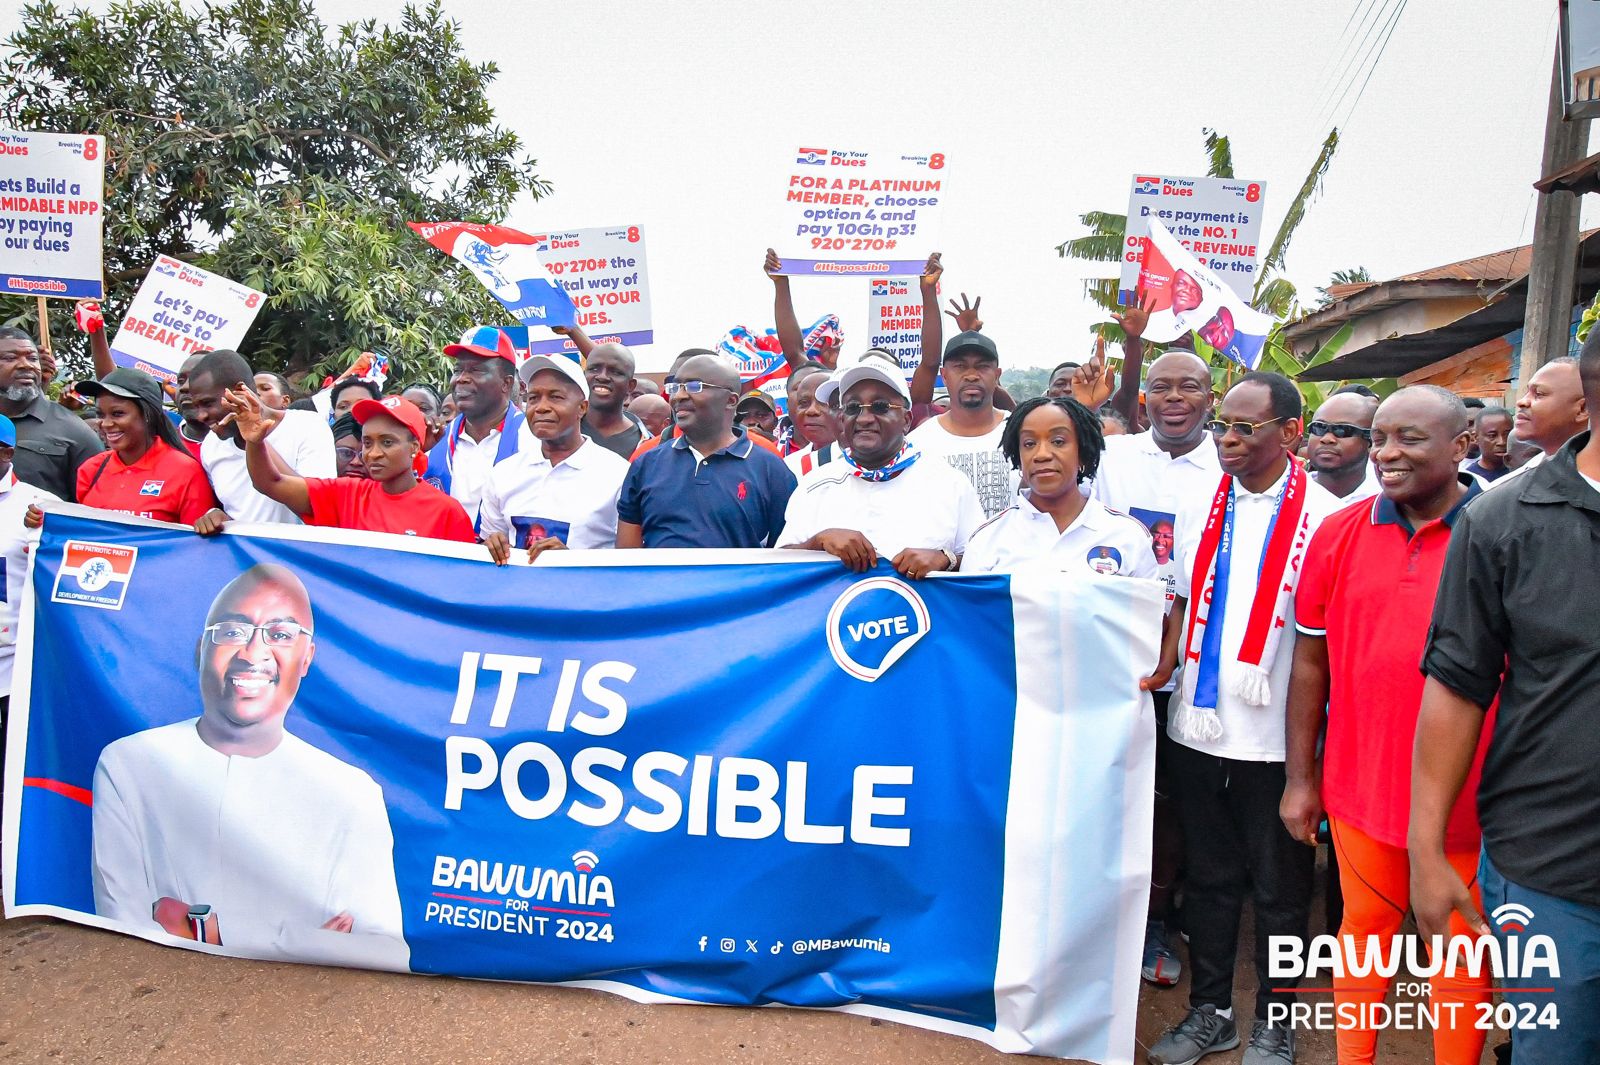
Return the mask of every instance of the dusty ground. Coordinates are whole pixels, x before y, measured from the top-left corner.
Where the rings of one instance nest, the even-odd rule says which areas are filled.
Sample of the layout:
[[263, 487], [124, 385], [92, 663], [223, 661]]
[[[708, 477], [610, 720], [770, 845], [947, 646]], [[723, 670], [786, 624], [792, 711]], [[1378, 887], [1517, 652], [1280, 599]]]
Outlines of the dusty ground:
[[[403, 1062], [409, 1065], [523, 1065], [527, 1063], [818, 1063], [919, 1062], [979, 1065], [1026, 1060], [1002, 1055], [972, 1041], [865, 1018], [811, 1011], [639, 1005], [602, 992], [430, 978], [213, 958], [54, 920], [26, 918], [0, 923], [0, 1062], [93, 1063], [294, 1063], [307, 1065]], [[1183, 1013], [1186, 991], [1144, 989], [1138, 1028], [1141, 1050]], [[1414, 1035], [1380, 1046], [1380, 1063], [1424, 1063], [1431, 1060], [1428, 1043]], [[1313, 1033], [1302, 1042], [1301, 1065], [1333, 1065], [1331, 1038]], [[1206, 1058], [1206, 1065], [1232, 1065], [1239, 1051]], [[1238, 1008], [1246, 1016], [1253, 1000], [1242, 980]]]

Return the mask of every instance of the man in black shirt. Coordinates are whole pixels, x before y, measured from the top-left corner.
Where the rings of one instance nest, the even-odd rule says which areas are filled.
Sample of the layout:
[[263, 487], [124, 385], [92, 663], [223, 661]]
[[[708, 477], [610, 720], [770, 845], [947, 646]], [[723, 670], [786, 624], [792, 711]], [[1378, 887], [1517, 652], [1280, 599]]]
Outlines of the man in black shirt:
[[[1595, 611], [1600, 596], [1600, 343], [1599, 332], [1584, 345], [1579, 367], [1590, 427], [1508, 485], [1487, 493], [1465, 510], [1452, 537], [1421, 668], [1427, 677], [1416, 736], [1409, 843], [1413, 905], [1422, 937], [1446, 936], [1452, 910], [1479, 933], [1522, 939], [1524, 962], [1531, 936], [1549, 935], [1559, 955], [1559, 974], [1522, 965], [1502, 981], [1512, 1004], [1530, 1004], [1557, 1024], [1518, 1027], [1512, 1062], [1600, 1062], [1600, 783], [1600, 628]], [[1468, 888], [1446, 862], [1443, 848], [1446, 819], [1466, 777], [1487, 711], [1498, 695], [1499, 703], [1477, 798], [1484, 848], [1478, 875], [1484, 908], [1496, 916], [1492, 930], [1472, 904]], [[1553, 992], [1517, 993], [1536, 984]], [[1525, 908], [1521, 912], [1501, 911], [1509, 903]]]
[[105, 449], [102, 440], [83, 420], [53, 402], [43, 393], [43, 374], [39, 351], [29, 334], [15, 327], [0, 327], [0, 411], [15, 423], [17, 440], [14, 464], [17, 479], [69, 501], [76, 501], [76, 471], [85, 459]]

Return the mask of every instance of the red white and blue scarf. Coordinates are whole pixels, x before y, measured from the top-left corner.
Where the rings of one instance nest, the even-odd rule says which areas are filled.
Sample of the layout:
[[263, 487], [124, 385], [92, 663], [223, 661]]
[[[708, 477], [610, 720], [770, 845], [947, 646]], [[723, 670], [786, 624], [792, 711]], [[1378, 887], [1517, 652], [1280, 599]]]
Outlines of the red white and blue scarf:
[[1195, 740], [1220, 739], [1223, 729], [1216, 711], [1221, 681], [1248, 706], [1270, 705], [1270, 670], [1278, 641], [1287, 625], [1287, 614], [1307, 540], [1304, 506], [1309, 483], [1305, 472], [1297, 463], [1290, 462], [1287, 477], [1276, 502], [1260, 559], [1254, 561], [1256, 583], [1247, 626], [1236, 660], [1228, 660], [1223, 650], [1224, 621], [1233, 562], [1235, 485], [1232, 476], [1222, 476], [1199, 543], [1191, 580], [1189, 618], [1184, 641], [1184, 696], [1172, 720], [1178, 735]]
[[878, 468], [863, 468], [856, 462], [849, 449], [841, 449], [841, 456], [855, 476], [871, 482], [886, 482], [894, 479], [911, 467], [922, 455], [920, 449], [908, 440], [902, 446], [890, 462]]

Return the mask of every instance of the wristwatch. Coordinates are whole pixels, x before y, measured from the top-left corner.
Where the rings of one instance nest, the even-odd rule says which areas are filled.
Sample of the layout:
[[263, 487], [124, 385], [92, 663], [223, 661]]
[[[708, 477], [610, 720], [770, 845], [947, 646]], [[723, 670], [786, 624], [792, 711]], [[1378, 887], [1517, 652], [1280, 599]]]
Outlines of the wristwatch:
[[186, 916], [192, 933], [197, 942], [206, 942], [205, 920], [210, 916], [212, 908], [209, 904], [198, 904], [189, 906]]
[[948, 548], [940, 548], [947, 561], [947, 571], [955, 571], [958, 566], [958, 560], [956, 555]]

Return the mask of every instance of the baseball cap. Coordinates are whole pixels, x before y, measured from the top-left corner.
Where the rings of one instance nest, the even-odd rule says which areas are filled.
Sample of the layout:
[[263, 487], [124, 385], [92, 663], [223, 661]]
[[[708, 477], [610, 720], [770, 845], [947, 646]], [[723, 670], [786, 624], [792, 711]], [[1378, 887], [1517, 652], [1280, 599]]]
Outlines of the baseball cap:
[[118, 367], [97, 381], [93, 380], [78, 382], [73, 389], [80, 394], [91, 399], [104, 395], [111, 395], [138, 400], [143, 400], [159, 408], [163, 405], [163, 394], [160, 386], [152, 376], [139, 370]]
[[519, 377], [525, 387], [530, 383], [533, 376], [543, 370], [553, 370], [567, 378], [577, 385], [585, 400], [590, 395], [585, 375], [577, 360], [559, 355], [536, 354], [529, 357], [519, 369]]
[[950, 339], [945, 346], [941, 361], [947, 360], [958, 353], [967, 350], [973, 350], [999, 361], [998, 351], [996, 346], [990, 338], [980, 332], [968, 330], [960, 333]]
[[465, 355], [487, 358], [503, 358], [516, 367], [518, 363], [517, 352], [508, 334], [496, 327], [485, 326], [471, 328], [465, 331], [459, 343], [444, 346], [443, 352], [445, 356], [453, 358]]
[[893, 389], [909, 403], [910, 393], [898, 361], [888, 353], [878, 349], [871, 349], [855, 361], [838, 369], [816, 389], [816, 398], [822, 402], [830, 402], [836, 394], [842, 395], [861, 381], [875, 380], [885, 384]]
[[361, 425], [375, 415], [386, 415], [400, 421], [421, 445], [426, 442], [427, 432], [426, 418], [418, 407], [409, 401], [394, 395], [380, 399], [365, 399], [357, 402], [348, 413]]
[[758, 389], [751, 389], [740, 396], [737, 406], [741, 407], [748, 401], [753, 400], [758, 401], [777, 414], [776, 402], [773, 397]]
[[0, 415], [0, 446], [15, 447], [17, 438], [15, 425], [9, 417]]

